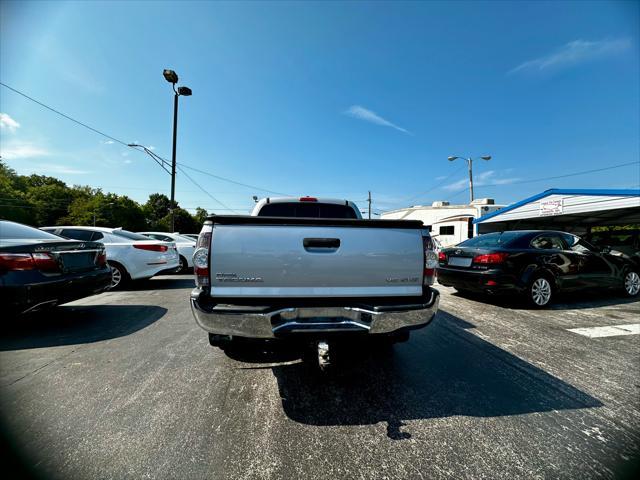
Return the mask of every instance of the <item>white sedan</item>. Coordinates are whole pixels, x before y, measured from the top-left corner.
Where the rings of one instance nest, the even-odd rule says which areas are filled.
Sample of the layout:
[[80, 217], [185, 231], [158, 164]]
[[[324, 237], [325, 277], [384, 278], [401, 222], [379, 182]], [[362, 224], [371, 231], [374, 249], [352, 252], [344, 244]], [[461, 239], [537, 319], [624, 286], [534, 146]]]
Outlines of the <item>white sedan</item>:
[[142, 235], [118, 228], [75, 226], [58, 226], [54, 227], [43, 227], [42, 230], [67, 238], [88, 241], [96, 241], [104, 244], [107, 256], [107, 261], [111, 268], [112, 274], [112, 290], [120, 287], [129, 280], [148, 279], [165, 270], [176, 270], [180, 265], [178, 252], [174, 243], [158, 241]]
[[186, 272], [188, 269], [193, 267], [192, 257], [195, 250], [196, 240], [177, 233], [157, 232], [138, 232], [138, 233], [157, 240], [175, 243], [180, 257], [180, 263], [179, 272]]

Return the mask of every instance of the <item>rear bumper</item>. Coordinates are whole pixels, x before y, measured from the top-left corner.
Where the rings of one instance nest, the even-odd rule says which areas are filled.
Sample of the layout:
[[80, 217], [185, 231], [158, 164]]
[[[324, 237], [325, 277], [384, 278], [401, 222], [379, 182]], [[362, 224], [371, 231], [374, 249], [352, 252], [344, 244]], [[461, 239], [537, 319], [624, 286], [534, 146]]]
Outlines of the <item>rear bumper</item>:
[[13, 313], [23, 313], [61, 304], [103, 292], [109, 288], [111, 283], [111, 272], [108, 267], [103, 269], [73, 274], [68, 274], [61, 278], [33, 279], [19, 274], [28, 272], [12, 272], [12, 278], [7, 278], [0, 289], [0, 304], [7, 307]]
[[414, 329], [424, 327], [432, 321], [437, 311], [439, 300], [439, 291], [429, 288], [419, 302], [404, 305], [382, 306], [363, 305], [320, 307], [261, 307], [226, 305], [208, 305], [200, 300], [202, 293], [201, 289], [195, 289], [191, 296], [191, 306], [197, 324], [209, 333], [250, 338], [274, 338], [302, 334], [325, 334], [348, 333], [383, 334], [405, 329]]
[[438, 283], [442, 285], [470, 291], [492, 293], [522, 292], [523, 286], [518, 280], [515, 275], [508, 274], [500, 270], [471, 271], [449, 268], [438, 267], [437, 272]]

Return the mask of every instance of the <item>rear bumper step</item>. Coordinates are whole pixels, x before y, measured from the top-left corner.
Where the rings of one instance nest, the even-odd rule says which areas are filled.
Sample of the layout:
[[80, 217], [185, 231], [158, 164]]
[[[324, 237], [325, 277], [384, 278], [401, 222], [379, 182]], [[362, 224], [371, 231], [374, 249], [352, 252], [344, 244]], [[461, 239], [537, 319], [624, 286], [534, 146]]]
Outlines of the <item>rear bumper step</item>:
[[191, 296], [191, 308], [198, 325], [209, 333], [252, 338], [274, 338], [291, 334], [318, 333], [350, 333], [383, 334], [409, 328], [419, 328], [425, 326], [431, 322], [437, 311], [439, 300], [439, 293], [430, 287], [419, 302], [401, 305], [308, 307], [292, 307], [288, 308], [217, 305], [207, 305], [199, 300], [202, 294], [201, 290], [195, 289]]

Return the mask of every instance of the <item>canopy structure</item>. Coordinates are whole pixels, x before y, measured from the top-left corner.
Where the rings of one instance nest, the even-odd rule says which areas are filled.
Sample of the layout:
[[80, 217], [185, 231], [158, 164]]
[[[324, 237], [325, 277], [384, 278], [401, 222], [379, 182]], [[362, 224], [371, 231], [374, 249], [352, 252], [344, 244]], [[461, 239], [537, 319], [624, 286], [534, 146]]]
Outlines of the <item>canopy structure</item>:
[[496, 212], [480, 217], [474, 221], [478, 234], [499, 231], [527, 229], [548, 229], [561, 230], [579, 234], [589, 232], [593, 226], [614, 226], [640, 224], [640, 190], [589, 189], [551, 189], [510, 205]]

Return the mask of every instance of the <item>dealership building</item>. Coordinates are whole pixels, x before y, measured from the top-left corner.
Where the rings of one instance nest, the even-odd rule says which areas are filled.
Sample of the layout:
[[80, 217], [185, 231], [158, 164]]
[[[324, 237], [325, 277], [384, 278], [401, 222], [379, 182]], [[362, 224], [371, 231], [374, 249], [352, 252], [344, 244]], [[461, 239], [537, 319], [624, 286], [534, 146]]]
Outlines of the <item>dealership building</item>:
[[640, 190], [591, 189], [550, 189], [475, 219], [474, 223], [478, 234], [500, 231], [532, 229], [549, 229], [566, 231], [580, 235], [590, 234], [592, 227], [640, 225]]

